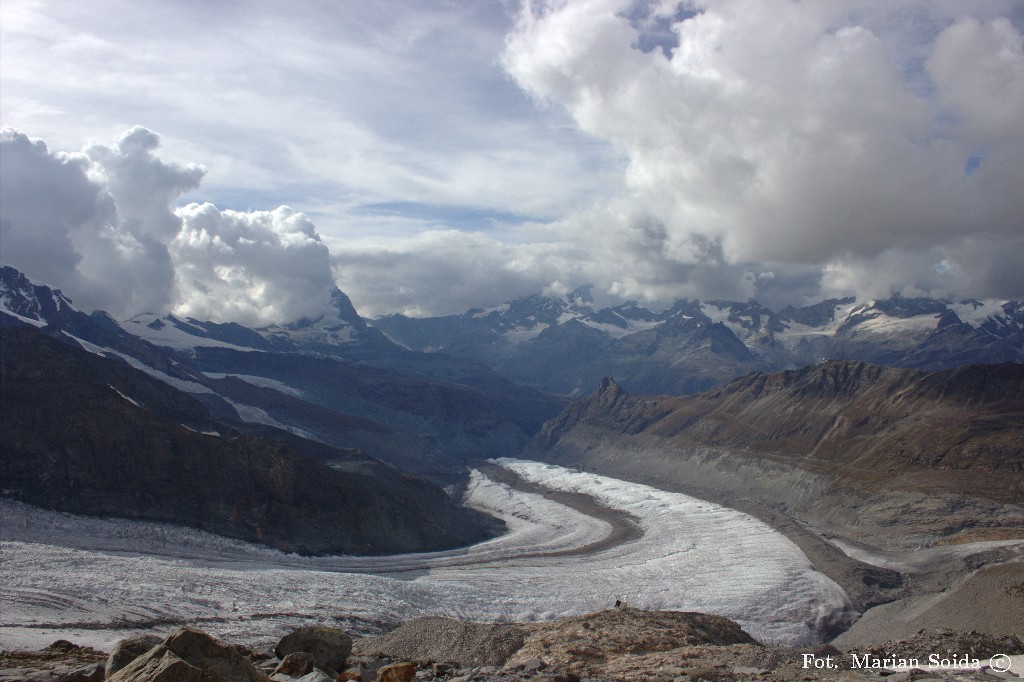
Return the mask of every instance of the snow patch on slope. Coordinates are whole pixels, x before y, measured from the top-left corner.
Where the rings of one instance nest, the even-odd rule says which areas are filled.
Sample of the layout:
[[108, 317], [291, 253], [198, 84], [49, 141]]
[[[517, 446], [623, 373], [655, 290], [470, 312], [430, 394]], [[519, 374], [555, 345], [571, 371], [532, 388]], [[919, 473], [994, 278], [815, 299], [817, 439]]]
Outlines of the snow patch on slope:
[[937, 327], [940, 316], [936, 314], [917, 315], [907, 318], [899, 318], [881, 314], [874, 318], [862, 321], [856, 324], [854, 330], [863, 330], [878, 334], [897, 334], [911, 332], [923, 332], [934, 331]]
[[124, 330], [155, 345], [176, 350], [192, 350], [200, 347], [225, 348], [247, 352], [256, 352], [255, 349], [187, 333], [169, 321], [165, 321], [149, 313], [144, 313], [119, 323]]
[[106, 349], [106, 353], [118, 356], [126, 361], [131, 366], [144, 372], [150, 376], [159, 380], [177, 389], [187, 393], [202, 394], [214, 393], [213, 390], [201, 384], [173, 377], [165, 373], [150, 367], [135, 358], [111, 349]]
[[957, 315], [957, 317], [962, 321], [974, 327], [978, 327], [991, 318], [1001, 318], [1006, 316], [1002, 306], [1007, 302], [989, 299], [984, 301], [979, 301], [972, 303], [952, 303], [947, 306]]
[[139, 408], [139, 404], [133, 399], [129, 397], [120, 391], [116, 388], [109, 384], [108, 383], [108, 387], [110, 388], [122, 398], [133, 405]]
[[309, 440], [320, 442], [320, 439], [316, 435], [297, 427], [280, 422], [275, 419], [261, 408], [241, 403], [225, 398], [223, 399], [233, 407], [241, 420], [245, 422], [261, 424], [288, 431]]
[[220, 373], [204, 372], [203, 374], [212, 379], [221, 379], [227, 377], [233, 377], [255, 386], [263, 388], [270, 388], [284, 394], [299, 398], [302, 398], [306, 393], [282, 381], [255, 375]]
[[799, 339], [800, 337], [819, 336], [834, 337], [838, 330], [848, 319], [853, 310], [863, 305], [855, 302], [849, 304], [838, 306], [834, 313], [832, 321], [824, 325], [817, 327], [790, 321], [782, 323], [787, 328], [781, 332], [774, 332], [774, 338], [778, 341], [785, 342]]
[[0, 310], [9, 315], [25, 323], [38, 328], [44, 327], [47, 323], [38, 319], [25, 317], [13, 311], [9, 306], [9, 301], [8, 301], [0, 297]]

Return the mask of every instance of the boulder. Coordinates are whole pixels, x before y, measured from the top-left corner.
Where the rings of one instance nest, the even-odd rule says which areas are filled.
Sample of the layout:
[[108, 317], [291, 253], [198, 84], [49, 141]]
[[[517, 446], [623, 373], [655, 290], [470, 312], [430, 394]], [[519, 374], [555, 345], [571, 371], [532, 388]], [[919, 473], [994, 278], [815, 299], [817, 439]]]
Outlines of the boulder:
[[298, 651], [287, 655], [274, 669], [273, 674], [283, 674], [295, 678], [301, 677], [313, 671], [315, 664], [314, 656], [308, 652]]
[[182, 628], [173, 633], [161, 643], [133, 661], [109, 678], [111, 682], [213, 682], [267, 682], [268, 677], [232, 647], [200, 631], [189, 628]]
[[161, 644], [133, 661], [109, 678], [110, 682], [201, 682], [203, 678], [203, 671], [196, 667], [191, 665]]
[[383, 667], [378, 671], [375, 682], [409, 682], [416, 676], [416, 666], [408, 662], [401, 662], [388, 665]]
[[109, 678], [140, 656], [144, 654], [154, 647], [161, 643], [161, 638], [153, 634], [142, 634], [120, 640], [114, 646], [107, 660], [105, 670], [105, 677]]
[[57, 678], [58, 682], [102, 682], [105, 677], [105, 666], [101, 662], [93, 665], [70, 672], [62, 675]]
[[284, 659], [287, 655], [297, 652], [307, 652], [314, 656], [315, 666], [333, 674], [339, 670], [343, 670], [347, 659], [352, 650], [352, 639], [340, 629], [327, 627], [308, 626], [300, 628], [282, 638], [274, 650], [278, 658]]

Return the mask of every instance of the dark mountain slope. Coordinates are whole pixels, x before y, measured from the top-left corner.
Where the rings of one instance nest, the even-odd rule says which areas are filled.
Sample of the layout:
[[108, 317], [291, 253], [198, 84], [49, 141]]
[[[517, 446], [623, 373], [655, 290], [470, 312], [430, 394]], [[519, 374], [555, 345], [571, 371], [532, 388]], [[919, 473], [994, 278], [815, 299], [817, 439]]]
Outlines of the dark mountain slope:
[[304, 553], [380, 553], [430, 550], [466, 544], [487, 537], [489, 520], [453, 504], [443, 491], [353, 451], [336, 450], [320, 444], [310, 444], [318, 456], [344, 461], [344, 473], [327, 466], [290, 445], [271, 439], [240, 434], [211, 418], [202, 403], [118, 361], [86, 353], [28, 329], [0, 329], [0, 361], [4, 426], [0, 439], [0, 477], [4, 496], [73, 513], [115, 516], [177, 523]]
[[[79, 347], [123, 358], [204, 403], [216, 418], [231, 421], [243, 431], [252, 432], [258, 424], [277, 426], [337, 447], [363, 449], [377, 458], [446, 485], [463, 478], [466, 459], [515, 455], [546, 420], [557, 414], [566, 401], [516, 384], [497, 375], [479, 361], [459, 359], [439, 353], [417, 353], [396, 346], [360, 319], [343, 293], [335, 290], [330, 311], [319, 319], [258, 331], [230, 323], [222, 324], [141, 313], [120, 325], [100, 310], [87, 316], [58, 290], [34, 283], [13, 267], [0, 267], [0, 326], [29, 327]], [[216, 377], [217, 373], [247, 375], [243, 377]]]
[[[530, 438], [521, 426], [511, 421], [503, 403], [467, 387], [340, 361], [334, 358], [297, 353], [249, 353], [217, 348], [198, 350], [196, 362], [208, 373], [254, 375], [280, 381], [301, 392], [301, 401], [274, 391], [255, 389], [231, 379], [209, 383], [219, 393], [265, 410], [275, 420], [307, 430], [321, 440], [341, 446], [360, 445], [394, 465], [440, 481], [460, 477], [466, 460], [517, 454]], [[348, 420], [371, 420], [392, 432], [385, 440], [366, 430], [341, 428], [349, 423], [335, 417], [349, 414]], [[535, 416], [523, 424], [540, 429]]]

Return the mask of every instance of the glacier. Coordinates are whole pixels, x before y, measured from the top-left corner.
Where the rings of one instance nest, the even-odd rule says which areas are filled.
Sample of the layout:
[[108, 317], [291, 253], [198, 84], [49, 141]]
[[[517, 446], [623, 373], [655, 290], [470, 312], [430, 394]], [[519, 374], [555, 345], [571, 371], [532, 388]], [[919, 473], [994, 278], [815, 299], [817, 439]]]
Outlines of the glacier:
[[819, 626], [850, 605], [842, 588], [816, 570], [798, 548], [783, 535], [744, 513], [677, 493], [538, 462], [502, 458], [495, 463], [544, 488], [586, 494], [600, 504], [632, 516], [642, 531], [639, 537], [591, 551], [584, 549], [609, 536], [611, 524], [538, 494], [519, 491], [473, 471], [465, 504], [503, 519], [509, 528], [503, 535], [469, 547], [440, 552], [373, 557], [304, 557], [184, 528], [147, 522], [77, 517], [0, 499], [0, 649], [41, 648], [59, 637], [104, 649], [128, 634], [191, 624], [229, 640], [265, 647], [295, 626], [328, 622], [368, 635], [417, 616], [438, 615], [476, 621], [521, 621], [544, 620], [610, 608], [617, 599], [638, 608], [709, 612], [733, 618], [758, 640], [776, 645], [803, 645], [819, 641]]

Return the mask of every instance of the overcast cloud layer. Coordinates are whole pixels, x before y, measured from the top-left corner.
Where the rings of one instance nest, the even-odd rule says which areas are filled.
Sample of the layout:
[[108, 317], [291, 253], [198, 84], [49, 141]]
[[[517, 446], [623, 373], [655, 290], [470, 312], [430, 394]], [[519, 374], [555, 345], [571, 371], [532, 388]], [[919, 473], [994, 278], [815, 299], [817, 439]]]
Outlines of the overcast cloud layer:
[[833, 295], [916, 295], [1024, 298], [1019, 255], [1024, 245], [1024, 6], [1011, 0], [821, 1], [708, 0], [702, 3], [625, 0], [539, 0], [521, 5], [470, 2], [300, 3], [294, 6], [148, 3], [79, 6], [9, 0], [2, 7], [0, 123], [15, 128], [2, 138], [1, 259], [66, 290], [79, 304], [126, 315], [145, 310], [264, 325], [316, 314], [337, 282], [364, 315], [452, 313], [541, 291], [556, 293], [591, 283], [600, 299], [635, 298], [659, 306], [682, 296], [805, 303]]

